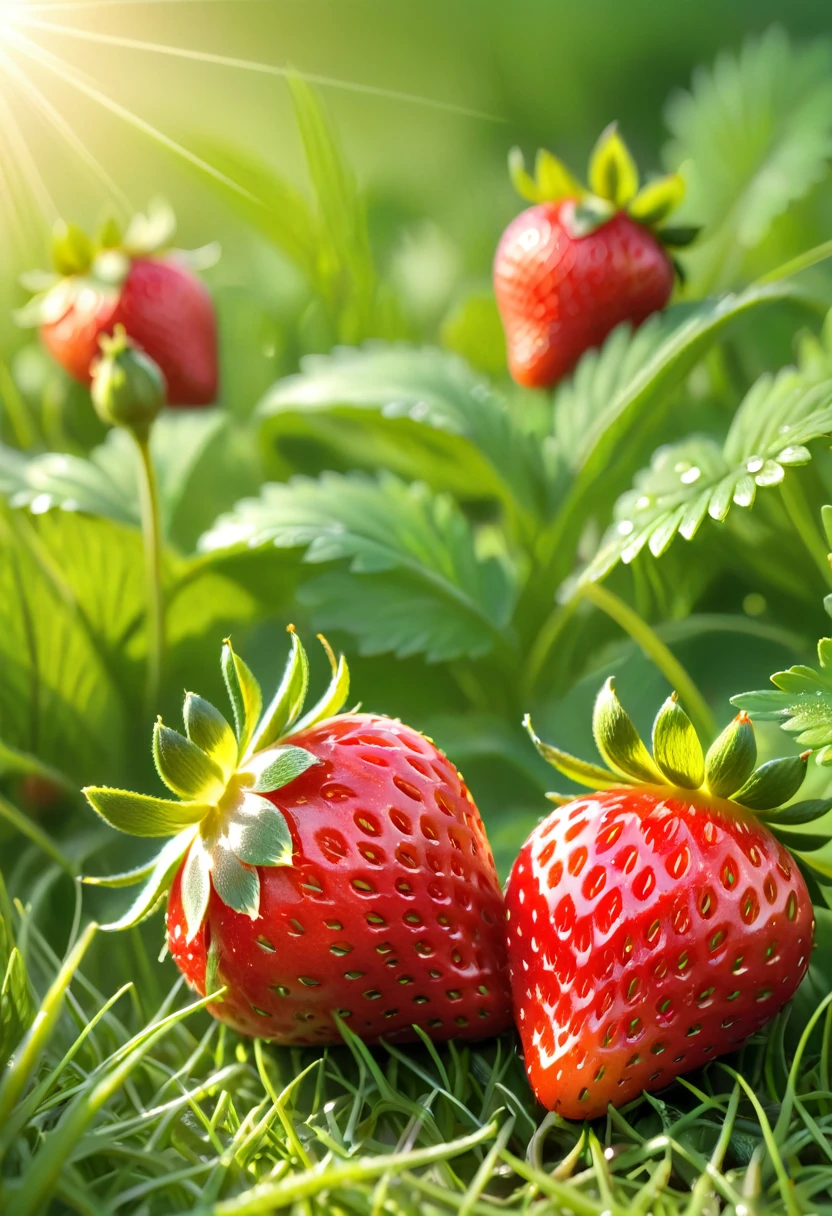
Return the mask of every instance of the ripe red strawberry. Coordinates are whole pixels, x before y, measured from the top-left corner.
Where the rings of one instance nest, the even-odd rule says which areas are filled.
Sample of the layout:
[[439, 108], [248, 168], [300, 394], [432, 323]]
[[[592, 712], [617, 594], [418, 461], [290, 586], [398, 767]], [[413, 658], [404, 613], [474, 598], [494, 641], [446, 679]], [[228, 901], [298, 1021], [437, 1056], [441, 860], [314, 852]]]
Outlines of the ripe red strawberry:
[[[281, 689], [257, 727], [239, 708], [258, 705], [253, 677], [226, 644], [224, 667], [238, 721], [238, 740], [217, 711], [189, 695], [184, 712], [191, 741], [157, 724], [154, 751], [160, 773], [171, 789], [195, 801], [162, 804], [155, 817], [167, 833], [183, 828], [159, 866], [160, 876], [116, 927], [137, 923], [171, 881], [166, 921], [171, 955], [191, 985], [202, 995], [227, 987], [222, 1000], [209, 1006], [213, 1015], [243, 1033], [297, 1046], [339, 1041], [336, 1013], [364, 1040], [413, 1038], [416, 1024], [435, 1039], [476, 1039], [499, 1033], [511, 1023], [501, 891], [481, 818], [459, 772], [428, 739], [399, 722], [369, 714], [337, 714], [349, 690], [344, 660], [334, 671], [331, 692], [303, 719], [299, 720], [306, 683], [306, 657], [293, 633], [293, 651]], [[112, 790], [86, 790], [91, 805], [115, 827], [145, 832], [149, 800]], [[213, 776], [195, 754], [222, 770]], [[200, 717], [211, 724], [210, 731], [195, 724]]]
[[605, 786], [604, 791], [563, 804], [532, 832], [515, 863], [506, 891], [509, 957], [514, 1007], [531, 1085], [542, 1104], [570, 1119], [593, 1118], [647, 1090], [661, 1089], [677, 1076], [741, 1045], [791, 998], [807, 970], [815, 921], [807, 888], [795, 861], [750, 808], [768, 808], [792, 796], [802, 780], [808, 755], [769, 763], [752, 774], [756, 753], [751, 722], [742, 713], [710, 750], [706, 763], [691, 725], [673, 699], [657, 717], [652, 760], [620, 706], [609, 681], [596, 707], [596, 740], [612, 772], [581, 763], [535, 740], [544, 756], [573, 778]]
[[24, 323], [37, 323], [46, 349], [71, 376], [87, 386], [91, 380], [91, 366], [99, 353], [99, 338], [122, 324], [130, 338], [162, 369], [167, 385], [167, 404], [175, 406], [209, 405], [217, 396], [217, 339], [215, 311], [208, 291], [180, 255], [163, 251], [172, 233], [169, 218], [166, 227], [133, 226], [123, 238], [108, 230], [106, 246], [92, 244], [77, 228], [62, 228], [56, 239], [55, 262], [63, 277], [55, 281], [20, 314]]
[[665, 247], [689, 242], [694, 230], [657, 228], [682, 198], [683, 186], [678, 174], [650, 184], [638, 193], [638, 174], [627, 149], [612, 127], [602, 136], [590, 162], [591, 195], [551, 154], [539, 152], [535, 180], [526, 173], [518, 152], [512, 153], [511, 168], [516, 187], [523, 196], [536, 204], [513, 219], [501, 238], [494, 261], [494, 288], [505, 331], [510, 372], [517, 382], [528, 387], [549, 387], [570, 371], [585, 350], [599, 346], [614, 327], [626, 321], [636, 326], [667, 303], [673, 287], [674, 264]]

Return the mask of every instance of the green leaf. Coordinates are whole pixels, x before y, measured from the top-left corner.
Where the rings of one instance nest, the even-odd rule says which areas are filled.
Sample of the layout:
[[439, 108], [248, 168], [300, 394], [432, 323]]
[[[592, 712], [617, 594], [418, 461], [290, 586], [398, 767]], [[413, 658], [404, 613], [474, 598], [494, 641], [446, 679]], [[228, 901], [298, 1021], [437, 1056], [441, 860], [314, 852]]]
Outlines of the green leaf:
[[249, 865], [281, 866], [293, 864], [293, 844], [291, 832], [284, 816], [279, 810], [257, 794], [252, 793], [245, 797], [241, 806], [235, 812], [228, 827], [228, 846], [240, 861]]
[[707, 436], [694, 437], [657, 449], [650, 467], [636, 475], [634, 487], [619, 499], [615, 509], [616, 520], [605, 536], [584, 577], [599, 580], [620, 561], [630, 563], [646, 546], [656, 558], [666, 551], [677, 534], [690, 541], [708, 515], [719, 522], [725, 519], [732, 505], [748, 508], [754, 504], [757, 488], [779, 484], [790, 466], [804, 462], [809, 453], [804, 444], [832, 432], [832, 379], [819, 384], [807, 383], [801, 372], [787, 368], [774, 378], [765, 374], [755, 384], [740, 404], [723, 447]]
[[64, 773], [78, 785], [117, 773], [125, 746], [125, 710], [123, 697], [130, 685], [130, 671], [118, 672], [109, 652], [118, 645], [120, 631], [143, 611], [141, 544], [111, 524], [65, 515], [34, 517], [0, 506], [0, 738], [14, 751], [37, 755], [41, 762]]
[[627, 208], [629, 215], [640, 223], [653, 227], [664, 223], [667, 218], [681, 203], [685, 194], [685, 184], [681, 174], [675, 173], [650, 182], [641, 188]]
[[597, 765], [578, 759], [549, 744], [544, 743], [534, 732], [528, 713], [523, 720], [523, 724], [538, 751], [543, 758], [565, 776], [576, 783], [597, 790], [604, 790], [635, 783], [631, 778], [614, 773]]
[[160, 777], [170, 790], [185, 799], [213, 804], [221, 797], [225, 787], [225, 778], [218, 764], [186, 737], [164, 725], [160, 717], [154, 726], [153, 739], [153, 759]]
[[186, 924], [186, 943], [190, 943], [196, 935], [200, 928], [208, 907], [211, 891], [211, 858], [206, 850], [201, 837], [197, 835], [190, 846], [182, 870], [180, 893]]
[[228, 907], [255, 920], [259, 914], [260, 892], [260, 883], [257, 871], [244, 865], [224, 842], [220, 841], [212, 848], [211, 859], [212, 864], [211, 879], [217, 895]]
[[255, 779], [251, 789], [255, 794], [267, 794], [282, 788], [320, 761], [312, 753], [301, 747], [292, 746], [270, 747], [253, 755], [241, 772], [251, 774]]
[[634, 724], [621, 705], [615, 692], [613, 677], [609, 677], [597, 697], [593, 713], [593, 733], [597, 747], [603, 759], [613, 770], [631, 780], [664, 784], [664, 780], [641, 739]]
[[6, 1064], [32, 1022], [34, 1015], [30, 998], [27, 971], [22, 955], [17, 947], [12, 947], [0, 987], [0, 1065]]
[[589, 187], [594, 194], [613, 203], [617, 208], [625, 208], [636, 196], [639, 186], [638, 170], [628, 148], [619, 134], [616, 124], [611, 124], [601, 135], [592, 153], [589, 166]]
[[329, 356], [310, 356], [303, 360], [301, 374], [278, 382], [257, 409], [270, 442], [280, 436], [298, 434], [320, 443], [327, 440], [342, 459], [348, 453], [353, 464], [366, 465], [369, 439], [377, 463], [406, 477], [424, 477], [437, 487], [473, 497], [496, 496], [513, 512], [533, 514], [540, 508], [545, 494], [543, 465], [538, 444], [513, 423], [508, 404], [493, 387], [455, 355], [429, 348], [420, 349], [400, 344], [375, 343], [360, 349], [340, 350]]
[[349, 695], [350, 675], [347, 663], [343, 653], [335, 663], [334, 657], [325, 640], [321, 635], [321, 639], [329, 656], [333, 669], [330, 683], [322, 696], [301, 719], [296, 722], [289, 734], [297, 734], [309, 729], [328, 718], [337, 715], [343, 708]]
[[[328, 268], [330, 291], [342, 283], [340, 301], [343, 310], [339, 335], [342, 340], [353, 341], [373, 335], [378, 282], [372, 254], [363, 199], [358, 190], [353, 171], [343, 155], [338, 139], [319, 96], [301, 76], [292, 74], [287, 77], [298, 129], [303, 143], [309, 176], [315, 193], [320, 224], [320, 242], [319, 263]], [[345, 329], [345, 313], [350, 323]]]
[[683, 217], [707, 227], [702, 241], [685, 261], [697, 293], [728, 285], [741, 275], [746, 252], [762, 243], [775, 220], [827, 175], [832, 148], [832, 57], [825, 41], [796, 49], [782, 29], [774, 26], [760, 37], [749, 39], [738, 54], [722, 52], [711, 70], [697, 69], [690, 91], [676, 93], [665, 113], [672, 140], [665, 152], [665, 163], [672, 168], [681, 167], [687, 186]]
[[199, 823], [211, 809], [209, 805], [192, 802], [174, 802], [126, 791], [101, 787], [86, 787], [83, 792], [92, 807], [111, 827], [131, 835], [150, 837], [173, 835], [189, 825]]
[[[65, 453], [52, 452], [22, 460], [18, 457], [10, 458], [0, 447], [0, 493], [10, 497], [17, 506], [27, 506], [40, 516], [51, 507], [98, 516], [135, 527], [140, 525], [140, 501], [136, 450], [131, 436], [121, 429], [114, 428], [88, 458]], [[156, 421], [151, 437], [151, 452], [158, 483], [162, 529], [169, 533], [180, 505], [187, 496], [190, 481], [209, 444], [216, 438], [225, 420], [221, 410], [202, 408], [198, 410], [164, 411]]]
[[291, 647], [281, 683], [271, 703], [267, 708], [250, 744], [249, 752], [260, 752], [282, 737], [293, 724], [302, 710], [307, 691], [309, 670], [306, 652], [293, 628], [290, 632]]
[[266, 161], [243, 151], [237, 146], [195, 135], [188, 145], [232, 181], [242, 187], [244, 193], [212, 177], [211, 183], [223, 196], [227, 204], [255, 230], [260, 233], [291, 260], [311, 282], [317, 281], [320, 234], [319, 222], [311, 205], [293, 184], [273, 171]]
[[705, 768], [701, 744], [695, 729], [673, 694], [660, 709], [653, 726], [653, 759], [660, 770], [669, 781], [685, 788], [698, 789], [704, 780]]
[[200, 749], [218, 766], [226, 780], [236, 767], [238, 756], [238, 744], [234, 733], [225, 718], [215, 707], [198, 695], [188, 692], [185, 697], [183, 715], [188, 739]]
[[[374, 480], [362, 475], [343, 476], [329, 472], [316, 481], [298, 477], [283, 485], [266, 485], [259, 499], [243, 501], [200, 541], [206, 551], [268, 546], [306, 547], [306, 562], [349, 561], [350, 577], [335, 574], [306, 588], [302, 598], [316, 605], [319, 626], [344, 628], [358, 636], [364, 654], [392, 650], [399, 654], [424, 653], [432, 661], [484, 654], [496, 646], [505, 648], [510, 644], [508, 629], [516, 593], [516, 579], [506, 562], [478, 555], [475, 537], [467, 520], [448, 496], [432, 494], [423, 484], [406, 485], [388, 474]], [[384, 573], [383, 579], [369, 577]]]
[[741, 711], [716, 739], [709, 749], [705, 762], [705, 778], [709, 791], [717, 797], [729, 798], [748, 780], [754, 769], [757, 757], [757, 749], [754, 729], [746, 713]]
[[797, 743], [816, 749], [832, 743], [832, 674], [799, 665], [786, 671], [775, 673], [771, 678], [776, 688], [740, 694], [731, 698], [733, 704], [759, 719], [778, 721], [782, 729], [797, 736]]
[[809, 752], [806, 752], [797, 757], [784, 757], [767, 762], [758, 768], [741, 788], [733, 795], [733, 799], [752, 810], [769, 810], [779, 806], [793, 797], [800, 787], [806, 774]]
[[622, 473], [629, 479], [634, 460], [640, 459], [645, 444], [663, 421], [678, 386], [724, 330], [745, 313], [795, 294], [788, 284], [780, 283], [767, 287], [753, 287], [738, 295], [698, 303], [676, 305], [648, 319], [633, 335], [626, 325], [613, 331], [600, 350], [585, 353], [571, 379], [557, 387], [554, 404], [554, 428], [547, 454], [551, 468], [562, 462], [572, 474], [566, 485], [555, 484], [554, 495], [558, 500], [566, 495], [554, 524], [551, 544], [563, 553], [564, 578], [569, 572], [573, 548], [563, 542], [569, 538], [575, 547], [585, 526], [586, 502], [592, 498], [596, 510], [614, 490]]
[[222, 656], [222, 669], [235, 720], [239, 758], [245, 754], [260, 717], [262, 706], [262, 693], [258, 682], [244, 661], [234, 652], [230, 640], [226, 639], [223, 645]]
[[[134, 927], [152, 914], [167, 891], [186, 851], [194, 839], [198, 829], [196, 824], [185, 829], [167, 843], [150, 865], [147, 881], [130, 907], [117, 919], [101, 926], [102, 930], [115, 932]], [[113, 880], [92, 879], [84, 878], [84, 882], [110, 886], [116, 885]]]

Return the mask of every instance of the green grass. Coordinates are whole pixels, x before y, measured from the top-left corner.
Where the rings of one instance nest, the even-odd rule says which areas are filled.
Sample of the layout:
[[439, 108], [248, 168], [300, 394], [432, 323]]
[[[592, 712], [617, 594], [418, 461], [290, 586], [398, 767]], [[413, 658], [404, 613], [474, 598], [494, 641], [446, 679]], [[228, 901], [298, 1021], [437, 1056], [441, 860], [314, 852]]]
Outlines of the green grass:
[[[583, 1127], [542, 1111], [529, 1092], [513, 1033], [474, 1046], [418, 1044], [369, 1048], [344, 1027], [345, 1046], [324, 1051], [287, 1049], [240, 1038], [207, 1016], [179, 978], [168, 990], [172, 967], [159, 968], [148, 947], [162, 925], [112, 939], [87, 926], [79, 893], [63, 960], [39, 927], [39, 911], [66, 900], [67, 879], [54, 867], [40, 875], [29, 908], [17, 902], [8, 923], [25, 959], [32, 1001], [30, 1023], [0, 1081], [0, 1210], [7, 1216], [73, 1211], [85, 1216], [198, 1213], [202, 1216], [238, 1216], [276, 1211], [408, 1216], [430, 1212], [483, 1216], [513, 1213], [617, 1214], [832, 1212], [832, 994], [820, 1004], [797, 1037], [790, 1029], [789, 1009], [739, 1052]], [[37, 859], [23, 855], [18, 872], [36, 872]]]

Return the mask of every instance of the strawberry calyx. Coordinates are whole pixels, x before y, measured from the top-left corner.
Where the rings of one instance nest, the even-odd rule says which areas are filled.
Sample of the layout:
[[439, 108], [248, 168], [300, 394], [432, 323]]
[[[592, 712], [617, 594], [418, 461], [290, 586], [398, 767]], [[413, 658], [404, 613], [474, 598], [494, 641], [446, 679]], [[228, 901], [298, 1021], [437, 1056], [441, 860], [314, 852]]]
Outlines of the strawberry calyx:
[[[806, 774], [810, 749], [797, 756], [776, 758], [757, 767], [757, 749], [753, 725], [747, 713], [741, 710], [705, 753], [694, 726], [682, 708], [675, 692], [662, 705], [653, 724], [651, 751], [647, 747], [617, 697], [612, 676], [600, 690], [593, 712], [593, 736], [605, 766], [581, 760], [543, 741], [535, 734], [528, 714], [523, 723], [541, 756], [562, 774], [577, 783], [597, 791], [619, 788], [650, 786], [668, 797], [689, 797], [693, 793], [705, 803], [713, 799], [736, 804], [738, 813], [752, 812], [787, 845], [795, 843], [787, 827], [818, 819], [832, 808], [832, 799], [795, 803], [780, 811], [798, 792]], [[576, 797], [551, 792], [545, 796], [557, 804], [566, 804]]]
[[562, 209], [560, 219], [574, 237], [586, 236], [610, 220], [616, 213], [623, 211], [636, 222], [649, 229], [660, 242], [671, 250], [688, 246], [701, 230], [693, 226], [670, 226], [665, 222], [684, 199], [685, 184], [681, 174], [675, 173], [654, 179], [641, 186], [637, 165], [614, 122], [602, 133], [590, 157], [587, 186], [574, 176], [560, 160], [545, 149], [540, 149], [536, 156], [534, 177], [527, 171], [522, 151], [515, 147], [509, 153], [509, 172], [515, 188], [524, 199], [532, 203], [553, 203], [568, 200], [574, 206]]
[[76, 224], [58, 220], [53, 229], [51, 247], [53, 272], [33, 271], [21, 276], [21, 284], [34, 293], [31, 299], [15, 313], [15, 320], [21, 327], [34, 327], [59, 322], [84, 292], [94, 291], [98, 296], [116, 298], [129, 274], [132, 262], [140, 258], [167, 256], [194, 270], [205, 269], [215, 264], [219, 256], [219, 247], [216, 242], [190, 252], [173, 247], [176, 224], [175, 212], [163, 198], [152, 199], [145, 214], [136, 214], [124, 229], [111, 214], [105, 217], [92, 237]]
[[160, 777], [179, 802], [106, 787], [86, 787], [83, 792], [94, 811], [114, 829], [141, 837], [172, 837], [153, 860], [129, 872], [107, 877], [85, 877], [85, 883], [113, 887], [143, 883], [142, 891], [122, 918], [102, 928], [115, 930], [131, 927], [153, 913], [162, 901], [184, 857], [181, 891], [189, 942], [196, 936], [206, 912], [212, 888], [226, 906], [255, 920], [259, 914], [260, 888], [257, 866], [292, 866], [293, 839], [285, 816], [264, 796], [286, 786], [319, 761], [311, 752], [291, 742], [293, 737], [343, 710], [349, 691], [349, 672], [343, 655], [337, 661], [325, 638], [320, 638], [333, 670], [330, 684], [319, 701], [303, 714], [308, 684], [308, 657], [293, 627], [289, 627], [291, 647], [281, 684], [265, 711], [260, 684], [226, 639], [222, 653], [222, 669], [233, 713], [234, 729], [219, 710], [195, 693], [186, 693], [183, 709], [185, 735], [157, 720], [153, 733], [153, 758]]

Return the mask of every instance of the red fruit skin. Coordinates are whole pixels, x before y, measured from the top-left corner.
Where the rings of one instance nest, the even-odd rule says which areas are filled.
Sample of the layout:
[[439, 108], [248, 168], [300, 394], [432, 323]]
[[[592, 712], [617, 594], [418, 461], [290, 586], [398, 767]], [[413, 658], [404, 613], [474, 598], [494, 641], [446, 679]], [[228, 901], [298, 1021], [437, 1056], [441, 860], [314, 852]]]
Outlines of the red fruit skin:
[[791, 998], [807, 970], [815, 920], [806, 885], [792, 858], [761, 823], [732, 803], [642, 786], [637, 790], [616, 789], [577, 800], [555, 811], [532, 832], [515, 863], [506, 891], [509, 960], [514, 1007], [530, 1082], [541, 1104], [570, 1119], [593, 1118], [645, 1091], [663, 1088], [675, 1077], [741, 1045]]
[[210, 941], [219, 949], [219, 980], [230, 988], [223, 1001], [209, 1007], [214, 1015], [242, 1033], [296, 1046], [340, 1042], [334, 1009], [364, 1041], [414, 1039], [414, 1022], [435, 1039], [477, 1039], [497, 1034], [512, 1023], [502, 894], [480, 816], [463, 781], [451, 763], [425, 737], [401, 723], [371, 715], [341, 715], [291, 738], [322, 761], [269, 799], [286, 815], [296, 845], [292, 867], [260, 867], [261, 899], [259, 918], [254, 921], [224, 905], [212, 889], [207, 916], [195, 939], [187, 945], [178, 873], [170, 893], [167, 917], [169, 951], [192, 987], [204, 996], [206, 953]]
[[174, 406], [208, 405], [216, 399], [218, 378], [216, 318], [212, 298], [202, 282], [188, 269], [171, 260], [135, 258], [120, 292], [97, 292], [93, 286], [79, 293], [66, 313], [59, 320], [41, 326], [41, 337], [48, 351], [69, 374], [86, 386], [91, 382], [90, 366], [100, 352], [99, 335], [112, 333], [117, 323], [123, 324], [129, 336], [160, 366], [167, 383], [167, 404]]
[[582, 237], [571, 236], [567, 225], [576, 203], [569, 199], [553, 204], [540, 204], [523, 211], [505, 230], [496, 253], [493, 270], [496, 299], [505, 330], [510, 373], [519, 384], [529, 387], [549, 387], [569, 372], [586, 349], [599, 346], [614, 327], [626, 321], [637, 327], [652, 313], [665, 306], [673, 289], [673, 265], [662, 245], [648, 230], [621, 211], [596, 230]]

